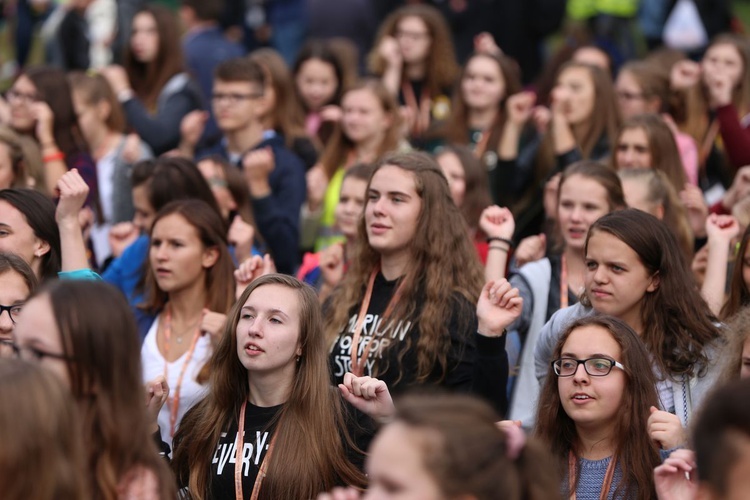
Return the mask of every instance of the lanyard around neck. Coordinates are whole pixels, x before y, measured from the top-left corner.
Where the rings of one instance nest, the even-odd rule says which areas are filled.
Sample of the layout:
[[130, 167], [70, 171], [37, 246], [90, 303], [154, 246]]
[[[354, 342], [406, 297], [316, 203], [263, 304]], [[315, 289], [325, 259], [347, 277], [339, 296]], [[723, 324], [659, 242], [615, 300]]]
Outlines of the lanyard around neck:
[[[612, 483], [617, 460], [616, 455], [612, 456], [608, 465], [602, 485], [602, 488], [600, 494], [600, 500], [607, 500], [609, 491]], [[568, 486], [570, 493], [569, 500], [576, 500], [576, 492], [573, 486], [575, 482], [577, 466], [577, 459], [571, 450], [569, 453], [569, 469], [568, 467], [569, 475], [569, 481]]]
[[[369, 278], [368, 283], [358, 316], [353, 336], [350, 350], [351, 366], [352, 373], [358, 377], [363, 376], [367, 358], [368, 358], [372, 344], [372, 341], [368, 342], [363, 351], [361, 356], [358, 355], [359, 351], [358, 346], [363, 328], [364, 324], [364, 320], [370, 303], [375, 279], [380, 270], [377, 266], [372, 272]], [[387, 318], [391, 313], [393, 308], [400, 298], [403, 282], [401, 282], [390, 300], [384, 313], [380, 318]]]
[[[241, 408], [238, 425], [237, 446], [235, 456], [235, 469], [234, 473], [235, 489], [235, 500], [244, 500], [244, 495], [242, 485], [242, 471], [243, 461], [245, 416], [247, 401], [244, 401]], [[266, 476], [270, 460], [273, 450], [277, 433], [274, 432], [267, 451], [261, 463], [256, 477], [251, 495], [251, 500], [257, 500], [263, 481]]]

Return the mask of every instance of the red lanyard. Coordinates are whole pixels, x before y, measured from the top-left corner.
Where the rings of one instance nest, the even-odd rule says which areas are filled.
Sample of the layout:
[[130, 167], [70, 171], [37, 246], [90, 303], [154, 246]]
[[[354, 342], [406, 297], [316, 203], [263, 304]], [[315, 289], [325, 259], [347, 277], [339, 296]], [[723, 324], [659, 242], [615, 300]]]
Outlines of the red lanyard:
[[[175, 430], [180, 403], [180, 395], [183, 378], [193, 356], [200, 334], [200, 328], [197, 327], [185, 360], [182, 365], [171, 401], [168, 400], [168, 406], [170, 409], [170, 437], [174, 437]], [[166, 359], [169, 357], [171, 333], [171, 308], [167, 304], [165, 315], [166, 315], [164, 332], [165, 340], [165, 354], [164, 377], [168, 382], [168, 367], [169, 363]]]
[[[241, 408], [238, 425], [237, 446], [235, 456], [235, 471], [234, 475], [235, 485], [235, 496], [236, 500], [243, 500], [244, 496], [242, 486], [242, 467], [243, 463], [242, 459], [244, 444], [244, 435], [245, 413], [247, 401], [244, 401]], [[263, 481], [267, 473], [268, 465], [274, 446], [277, 433], [274, 432], [267, 451], [261, 464], [257, 475], [255, 481], [251, 495], [251, 500], [257, 500]]]
[[[372, 272], [369, 278], [368, 284], [360, 309], [357, 320], [350, 350], [351, 366], [351, 370], [354, 375], [360, 377], [364, 375], [364, 371], [367, 359], [369, 355], [372, 342], [368, 342], [363, 351], [362, 356], [358, 356], [358, 346], [366, 315], [371, 299], [375, 279], [380, 267], [376, 267]], [[402, 282], [396, 290], [381, 318], [387, 318], [392, 311], [393, 307], [400, 299]]]
[[419, 104], [417, 101], [412, 85], [408, 82], [403, 82], [402, 87], [402, 93], [407, 107], [414, 111], [415, 117], [414, 123], [411, 131], [414, 136], [418, 136], [429, 128], [430, 118], [430, 112], [431, 100], [427, 89], [422, 90]]
[[[613, 456], [608, 465], [600, 494], [600, 500], [606, 500], [612, 483], [616, 464], [616, 456]], [[569, 481], [568, 486], [570, 493], [569, 500], [576, 500], [576, 493], [573, 487], [576, 475], [577, 461], [572, 451], [569, 451]]]

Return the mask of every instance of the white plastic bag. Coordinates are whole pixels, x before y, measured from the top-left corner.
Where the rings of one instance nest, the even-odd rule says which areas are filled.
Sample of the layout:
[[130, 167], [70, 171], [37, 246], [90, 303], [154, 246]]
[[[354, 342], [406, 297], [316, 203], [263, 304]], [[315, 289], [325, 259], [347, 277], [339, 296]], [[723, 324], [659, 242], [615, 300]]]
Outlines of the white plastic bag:
[[672, 48], [685, 51], [691, 51], [705, 47], [708, 43], [708, 36], [695, 3], [693, 0], [678, 0], [672, 11], [668, 17], [664, 26], [662, 37], [665, 45]]

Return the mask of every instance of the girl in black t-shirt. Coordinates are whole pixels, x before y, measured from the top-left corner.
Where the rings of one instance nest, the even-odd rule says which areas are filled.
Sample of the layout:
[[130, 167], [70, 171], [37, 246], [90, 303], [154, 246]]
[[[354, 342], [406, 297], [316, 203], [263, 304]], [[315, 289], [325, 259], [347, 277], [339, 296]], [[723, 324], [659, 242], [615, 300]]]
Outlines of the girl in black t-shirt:
[[341, 401], [342, 397], [358, 409], [376, 418], [392, 413], [392, 405], [386, 384], [375, 379], [347, 376], [338, 394], [331, 388], [318, 299], [312, 288], [287, 275], [271, 274], [258, 278], [243, 293], [233, 308], [225, 332], [212, 358], [211, 389], [207, 397], [186, 414], [175, 436], [174, 465], [180, 487], [189, 491], [189, 498], [238, 498], [281, 499], [312, 498], [336, 485], [348, 484], [363, 488], [366, 479], [359, 467], [370, 432], [355, 421], [356, 412], [349, 414]]
[[358, 250], [341, 285], [331, 296], [326, 331], [332, 345], [331, 362], [334, 377], [339, 383], [347, 372], [380, 377], [392, 388], [397, 387], [401, 390], [412, 385], [441, 385], [458, 391], [478, 393], [493, 401], [499, 410], [505, 407], [504, 387], [508, 374], [502, 327], [497, 336], [478, 333], [475, 305], [483, 283], [482, 269], [461, 213], [452, 201], [446, 179], [434, 160], [422, 153], [386, 155], [377, 165], [369, 181], [364, 216], [359, 226]]

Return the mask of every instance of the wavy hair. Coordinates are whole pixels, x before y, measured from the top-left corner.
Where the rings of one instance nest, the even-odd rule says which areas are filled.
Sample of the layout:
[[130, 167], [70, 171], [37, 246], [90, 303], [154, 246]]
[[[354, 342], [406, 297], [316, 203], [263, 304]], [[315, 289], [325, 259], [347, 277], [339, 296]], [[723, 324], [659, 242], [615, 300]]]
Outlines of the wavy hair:
[[146, 412], [142, 375], [139, 338], [134, 318], [122, 293], [111, 285], [97, 281], [58, 280], [38, 290], [36, 297], [48, 297], [61, 338], [63, 353], [68, 359], [67, 367], [72, 393], [78, 403], [91, 480], [92, 498], [111, 500], [118, 498], [118, 487], [129, 474], [144, 468], [158, 476], [160, 498], [174, 498], [176, 494], [172, 478], [165, 463], [156, 450]]
[[321, 313], [316, 294], [310, 287], [288, 275], [272, 274], [259, 277], [247, 287], [230, 312], [225, 331], [213, 355], [210, 390], [208, 396], [187, 412], [175, 436], [173, 465], [180, 484], [187, 484], [193, 499], [201, 500], [209, 496], [211, 458], [222, 432], [239, 418], [240, 410], [250, 392], [247, 370], [238, 359], [236, 330], [242, 308], [251, 294], [265, 286], [281, 286], [296, 292], [299, 311], [299, 341], [301, 352], [288, 399], [269, 426], [276, 429], [275, 446], [258, 499], [267, 500], [283, 498], [311, 498], [341, 482], [360, 487], [365, 486], [365, 476], [347, 460], [344, 445], [352, 443], [347, 432], [341, 398], [331, 384], [327, 344], [323, 335]]
[[[617, 420], [614, 432], [615, 456], [622, 471], [623, 478], [614, 494], [614, 498], [636, 498], [640, 500], [647, 500], [656, 497], [652, 470], [662, 462], [657, 447], [648, 434], [646, 425], [650, 406], [658, 407], [655, 378], [647, 349], [637, 334], [623, 321], [608, 315], [594, 315], [577, 320], [566, 328], [555, 347], [553, 359], [559, 358], [567, 339], [575, 330], [585, 327], [596, 327], [606, 330], [621, 348], [621, 362], [625, 369], [626, 384], [621, 405], [617, 413]], [[559, 470], [567, 478], [568, 452], [580, 457], [580, 446], [575, 423], [564, 410], [558, 387], [558, 379], [550, 363], [545, 381], [540, 393], [536, 421], [535, 436], [548, 445], [559, 464]], [[580, 479], [580, 469], [573, 485], [568, 485], [570, 492], [574, 492]]]
[[[483, 271], [475, 249], [469, 237], [466, 222], [451, 198], [446, 178], [434, 160], [425, 153], [388, 154], [375, 165], [368, 186], [379, 169], [388, 166], [394, 166], [413, 175], [417, 194], [422, 200], [415, 233], [410, 244], [410, 261], [401, 285], [402, 294], [392, 313], [393, 317], [415, 317], [420, 329], [416, 347], [403, 341], [399, 359], [412, 347], [417, 353], [416, 381], [425, 383], [437, 364], [444, 378], [448, 369], [447, 358], [451, 335], [447, 328], [449, 317], [455, 312], [449, 307], [456, 293], [475, 304], [484, 281]], [[333, 293], [331, 299], [331, 314], [327, 315], [326, 334], [331, 343], [347, 325], [349, 316], [363, 301], [365, 283], [372, 272], [379, 267], [381, 256], [368, 242], [365, 218], [360, 220], [354, 259], [341, 284]], [[462, 308], [459, 321], [468, 321], [467, 312]]]
[[[715, 323], [716, 319], [701, 296], [685, 257], [678, 249], [679, 245], [674, 235], [666, 225], [651, 215], [636, 209], [626, 209], [605, 215], [594, 223], [589, 230], [585, 245], [586, 254], [591, 237], [600, 232], [609, 234], [631, 247], [650, 276], [658, 276], [659, 285], [652, 293], [646, 293], [640, 301], [641, 321], [644, 327], [641, 337], [661, 372], [671, 379], [676, 380], [681, 376], [703, 376], [710, 361], [706, 352], [708, 345], [721, 336]], [[586, 306], [592, 305], [586, 291], [581, 296], [581, 303]]]
[[368, 56], [368, 66], [373, 75], [382, 76], [386, 68], [386, 62], [377, 50], [384, 37], [395, 37], [400, 21], [407, 17], [415, 17], [420, 19], [426, 26], [431, 39], [431, 43], [426, 62], [426, 74], [424, 84], [432, 96], [437, 96], [443, 93], [444, 89], [452, 87], [458, 72], [454, 48], [450, 29], [440, 11], [430, 5], [416, 4], [401, 7], [390, 14], [382, 23], [376, 36], [374, 47]]

